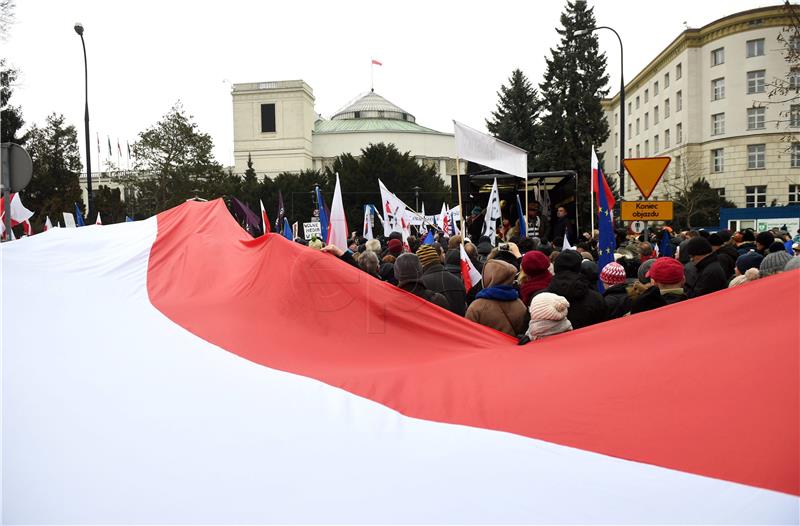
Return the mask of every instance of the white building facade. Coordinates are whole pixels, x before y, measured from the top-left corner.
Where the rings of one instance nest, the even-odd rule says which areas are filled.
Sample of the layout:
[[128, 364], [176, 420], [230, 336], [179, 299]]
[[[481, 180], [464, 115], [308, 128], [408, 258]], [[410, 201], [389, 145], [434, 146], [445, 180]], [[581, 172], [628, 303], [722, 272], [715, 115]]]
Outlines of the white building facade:
[[[800, 71], [790, 73], [790, 65], [786, 58], [786, 45], [777, 38], [790, 23], [785, 7], [778, 6], [745, 11], [718, 20], [699, 29], [686, 29], [625, 87], [625, 158], [668, 156], [673, 160], [651, 199], [667, 199], [702, 176], [737, 207], [800, 204], [800, 144], [792, 140], [792, 133], [800, 130], [800, 102], [779, 103], [792, 96], [769, 96], [774, 85], [788, 80], [800, 88]], [[619, 176], [619, 130], [620, 103], [618, 95], [603, 102], [611, 133], [603, 149], [606, 172]], [[626, 174], [625, 199], [634, 200], [641, 197], [630, 177]]]
[[401, 153], [410, 152], [421, 164], [432, 166], [447, 183], [456, 172], [455, 159], [455, 143], [453, 134], [440, 132], [418, 125], [415, 116], [393, 104], [372, 91], [361, 96], [327, 120], [315, 113], [313, 92], [310, 86], [301, 80], [256, 83], [234, 84], [232, 92], [234, 127], [234, 171], [242, 174], [246, 169], [249, 156], [258, 175], [274, 177], [283, 172], [297, 172], [308, 169], [322, 169], [343, 153], [359, 156], [362, 149], [373, 143], [393, 143]]

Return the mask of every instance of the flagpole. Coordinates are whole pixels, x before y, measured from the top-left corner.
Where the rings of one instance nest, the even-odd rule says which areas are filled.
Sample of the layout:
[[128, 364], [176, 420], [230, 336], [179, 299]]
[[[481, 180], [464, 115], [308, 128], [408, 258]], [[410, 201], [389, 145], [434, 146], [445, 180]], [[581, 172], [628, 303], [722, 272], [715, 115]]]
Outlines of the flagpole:
[[[592, 239], [594, 235], [595, 223], [595, 218], [594, 211], [595, 207], [594, 188], [595, 177], [593, 172], [590, 177], [590, 210], [591, 228], [590, 235]], [[598, 174], [600, 169], [599, 162], [598, 160]], [[590, 172], [592, 172], [592, 169], [590, 165]]]
[[462, 192], [460, 176], [460, 159], [457, 155], [456, 160], [456, 169], [457, 185], [459, 204], [460, 213], [461, 219], [461, 242], [463, 246], [466, 235], [465, 222], [465, 213], [462, 200]]
[[[529, 191], [528, 182], [528, 175], [526, 172], [525, 189], [525, 210], [523, 211], [524, 219], [526, 226], [525, 230], [526, 234], [526, 237], [531, 237], [529, 231], [528, 216], [529, 204], [528, 189]], [[537, 231], [537, 235], [539, 234]], [[522, 220], [522, 218], [519, 219]]]
[[371, 59], [371, 92], [374, 92], [374, 64], [373, 60], [375, 59]]

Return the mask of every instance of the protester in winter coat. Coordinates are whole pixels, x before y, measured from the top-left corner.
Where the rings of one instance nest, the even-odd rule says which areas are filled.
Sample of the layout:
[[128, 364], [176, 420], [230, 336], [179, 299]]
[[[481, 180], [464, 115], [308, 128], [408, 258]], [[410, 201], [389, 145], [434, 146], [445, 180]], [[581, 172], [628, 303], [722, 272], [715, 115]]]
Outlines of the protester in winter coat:
[[765, 277], [782, 272], [787, 263], [793, 258], [783, 250], [777, 250], [779, 251], [769, 253], [763, 260], [759, 266], [759, 270], [761, 277]]
[[699, 237], [699, 232], [693, 230], [686, 233], [685, 238], [680, 244], [678, 248], [678, 253], [677, 257], [682, 264], [684, 265], [690, 261], [686, 248], [690, 240]]
[[731, 245], [723, 241], [723, 236], [717, 233], [714, 233], [709, 236], [709, 241], [712, 246], [712, 250], [716, 252], [718, 260], [729, 280], [733, 276], [735, 271], [735, 263], [739, 255], [737, 250]]
[[358, 261], [358, 265], [363, 271], [377, 279], [381, 279], [379, 272], [379, 261], [377, 255], [371, 251], [364, 251], [361, 255]]
[[789, 272], [795, 270], [800, 269], [800, 256], [796, 256], [794, 257], [793, 257], [788, 261], [784, 267], [784, 272]]
[[600, 274], [600, 280], [604, 287], [603, 297], [607, 307], [608, 313], [608, 319], [620, 318], [629, 312], [631, 301], [628, 295], [625, 269], [619, 263], [611, 262], [604, 267]]
[[[677, 260], [670, 258], [658, 258], [647, 273], [652, 285], [632, 301], [630, 312], [634, 314], [679, 302], [688, 299], [683, 289], [684, 281], [684, 266]], [[694, 238], [705, 241], [702, 237]]]
[[713, 292], [721, 290], [727, 287], [728, 281], [725, 272], [717, 259], [717, 254], [713, 251], [710, 243], [702, 237], [691, 239], [687, 246], [687, 252], [693, 263], [697, 271], [697, 279], [690, 288], [687, 288], [687, 294], [690, 298], [704, 295]]
[[434, 246], [428, 245], [421, 245], [416, 253], [423, 268], [422, 282], [425, 287], [446, 297], [450, 306], [449, 310], [459, 316], [464, 316], [466, 309], [466, 292], [462, 280], [447, 271], [442, 264], [441, 256]]
[[388, 255], [391, 255], [397, 257], [402, 254], [404, 249], [402, 241], [398, 239], [389, 239], [387, 246], [387, 251]]
[[379, 276], [381, 280], [396, 286], [398, 285], [394, 272], [394, 262], [382, 262], [379, 268]]
[[752, 268], [758, 269], [764, 258], [754, 250], [741, 255], [737, 258], [735, 266], [735, 276], [745, 275], [746, 271]]
[[774, 235], [769, 231], [764, 231], [757, 234], [755, 239], [756, 247], [756, 251], [762, 255], [766, 256], [769, 247], [775, 240]]
[[467, 310], [466, 318], [504, 333], [515, 337], [521, 334], [525, 329], [527, 309], [520, 299], [517, 291], [512, 284], [517, 272], [514, 266], [506, 262], [494, 259], [488, 261], [484, 267], [482, 278], [483, 288], [478, 294]]
[[568, 317], [574, 329], [580, 328], [605, 321], [607, 317], [607, 308], [602, 296], [595, 290], [591, 289], [585, 277], [580, 273], [582, 257], [574, 251], [570, 250], [560, 253], [554, 263], [554, 276], [546, 291], [560, 295], [566, 298], [570, 305]]
[[520, 284], [520, 293], [521, 299], [528, 307], [535, 293], [547, 288], [552, 280], [552, 275], [549, 270], [550, 263], [549, 259], [544, 253], [535, 250], [525, 253], [522, 259], [521, 267], [523, 271], [523, 275]]
[[529, 342], [541, 339], [545, 337], [573, 330], [571, 323], [567, 317], [570, 304], [564, 297], [555, 294], [544, 292], [533, 298], [529, 309], [530, 315], [530, 321], [525, 336]]
[[443, 295], [430, 290], [426, 288], [422, 281], [422, 267], [418, 258], [415, 254], [405, 253], [399, 256], [395, 262], [394, 267], [395, 278], [397, 279], [398, 287], [404, 290], [420, 297], [445, 309], [449, 309], [450, 306], [447, 300]]
[[462, 280], [461, 272], [460, 257], [460, 251], [457, 246], [455, 249], [451, 249], [446, 252], [445, 258], [445, 262], [444, 266], [445, 270], [449, 272], [455, 276], [460, 280]]
[[738, 244], [737, 248], [737, 252], [741, 255], [753, 250], [755, 251], [757, 249], [755, 241], [756, 241], [755, 234], [752, 230], [748, 229], [742, 233], [742, 242]]

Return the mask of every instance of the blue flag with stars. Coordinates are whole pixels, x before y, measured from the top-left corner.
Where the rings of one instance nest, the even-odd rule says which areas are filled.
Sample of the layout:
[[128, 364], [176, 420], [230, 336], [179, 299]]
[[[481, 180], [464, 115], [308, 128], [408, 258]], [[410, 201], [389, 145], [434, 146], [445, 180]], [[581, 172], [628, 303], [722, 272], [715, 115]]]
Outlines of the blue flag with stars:
[[517, 209], [519, 220], [519, 235], [520, 239], [527, 237], [527, 219], [525, 216], [520, 199], [519, 194], [516, 194], [516, 201]]
[[85, 223], [81, 212], [79, 207], [78, 207], [77, 203], [74, 203], [76, 212], [75, 211], [76, 221], [76, 225], [77, 227], [81, 227], [85, 226]]
[[295, 240], [294, 239], [293, 231], [289, 223], [288, 219], [284, 217], [284, 222], [283, 231], [282, 233], [285, 238], [291, 241]]
[[[598, 228], [599, 232], [598, 247], [598, 272], [601, 272], [604, 267], [609, 263], [614, 262], [614, 252], [616, 247], [612, 216], [612, 211], [609, 207], [607, 196], [604, 191], [598, 191], [597, 194], [599, 202], [598, 213]], [[597, 175], [596, 188], [600, 189], [604, 188], [604, 176], [602, 170], [598, 168]], [[598, 280], [598, 286], [602, 292], [602, 283]]]

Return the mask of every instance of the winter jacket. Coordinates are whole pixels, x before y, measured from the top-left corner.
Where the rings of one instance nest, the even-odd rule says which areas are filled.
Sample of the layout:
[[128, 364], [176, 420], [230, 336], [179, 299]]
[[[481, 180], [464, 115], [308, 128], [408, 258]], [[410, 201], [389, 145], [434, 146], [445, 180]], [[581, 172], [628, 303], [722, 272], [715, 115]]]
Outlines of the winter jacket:
[[742, 255], [752, 250], [754, 251], [758, 249], [757, 248], [755, 242], [743, 242], [737, 246], [737, 251], [738, 255]]
[[595, 290], [591, 289], [585, 277], [579, 273], [568, 270], [563, 270], [556, 273], [546, 291], [566, 297], [570, 305], [567, 317], [570, 321], [574, 329], [576, 329], [605, 321], [607, 317], [607, 308], [603, 297]]
[[422, 282], [411, 281], [399, 286], [399, 288], [418, 296], [428, 301], [445, 309], [449, 310], [450, 306], [445, 296], [430, 290], [426, 288]]
[[680, 291], [668, 291], [665, 293], [660, 290], [658, 286], [652, 285], [636, 299], [632, 301], [630, 311], [632, 315], [641, 312], [651, 310], [688, 299], [687, 295]]
[[491, 260], [486, 263], [482, 278], [484, 288], [478, 293], [476, 298], [470, 305], [466, 312], [466, 318], [514, 337], [521, 335], [527, 327], [527, 320], [528, 311], [523, 302], [518, 298], [518, 294], [511, 284], [516, 274], [516, 268], [509, 263], [497, 260]]
[[630, 312], [631, 302], [627, 292], [627, 283], [621, 283], [607, 288], [603, 294], [603, 298], [607, 307], [608, 313], [608, 319], [612, 319], [619, 318]]
[[695, 264], [697, 272], [697, 278], [691, 289], [687, 288], [687, 295], [691, 298], [696, 297], [727, 288], [728, 280], [724, 271], [718, 260], [716, 252], [713, 252]]
[[728, 280], [732, 278], [735, 272], [735, 264], [739, 255], [736, 248], [729, 244], [724, 244], [717, 250], [718, 260], [724, 271]]
[[425, 267], [423, 271], [422, 282], [425, 286], [428, 289], [441, 294], [446, 297], [450, 306], [449, 310], [455, 314], [460, 316], [464, 316], [466, 309], [466, 293], [462, 280], [446, 270], [443, 265], [439, 263], [435, 263]]
[[525, 277], [520, 286], [520, 296], [525, 305], [529, 306], [532, 299], [535, 294], [547, 288], [552, 280], [552, 276], [549, 271], [546, 271], [532, 276], [525, 276]]

